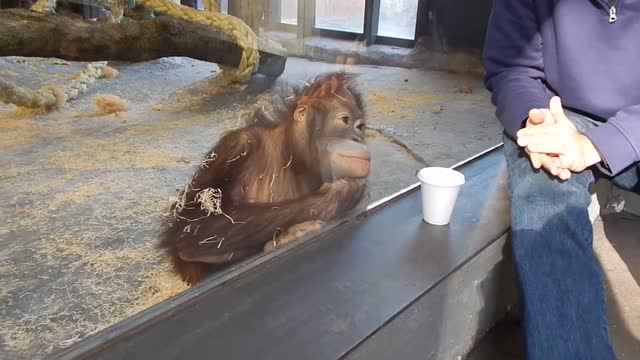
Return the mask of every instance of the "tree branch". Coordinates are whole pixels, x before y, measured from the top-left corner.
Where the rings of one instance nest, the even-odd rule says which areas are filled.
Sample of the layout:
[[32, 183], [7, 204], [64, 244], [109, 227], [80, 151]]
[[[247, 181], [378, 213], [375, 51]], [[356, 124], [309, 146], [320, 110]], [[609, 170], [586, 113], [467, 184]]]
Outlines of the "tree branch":
[[[116, 61], [141, 62], [171, 56], [182, 56], [204, 61], [235, 67], [239, 64], [242, 52], [241, 48], [220, 31], [209, 26], [168, 16], [159, 16], [152, 20], [137, 21], [125, 17], [120, 24], [83, 20], [38, 13], [20, 9], [0, 10], [0, 56], [54, 57], [72, 61]], [[261, 39], [259, 43], [260, 61], [257, 72], [266, 76], [279, 77], [284, 70], [286, 59], [286, 51], [276, 43]]]

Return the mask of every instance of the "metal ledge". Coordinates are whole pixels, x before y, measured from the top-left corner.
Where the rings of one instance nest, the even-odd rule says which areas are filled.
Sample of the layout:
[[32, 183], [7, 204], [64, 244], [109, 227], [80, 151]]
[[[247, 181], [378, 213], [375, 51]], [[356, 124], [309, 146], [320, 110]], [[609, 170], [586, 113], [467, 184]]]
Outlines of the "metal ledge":
[[420, 209], [420, 188], [415, 186], [369, 208], [366, 213], [346, 220], [327, 232], [243, 264], [76, 344], [58, 354], [57, 359], [121, 359], [125, 358], [182, 359], [198, 358], [245, 359], [338, 359], [351, 352], [421, 297], [506, 234], [508, 227], [508, 209], [503, 158], [499, 147], [457, 167], [466, 175], [467, 182], [462, 190], [450, 225], [441, 227], [429, 225], [422, 221]]

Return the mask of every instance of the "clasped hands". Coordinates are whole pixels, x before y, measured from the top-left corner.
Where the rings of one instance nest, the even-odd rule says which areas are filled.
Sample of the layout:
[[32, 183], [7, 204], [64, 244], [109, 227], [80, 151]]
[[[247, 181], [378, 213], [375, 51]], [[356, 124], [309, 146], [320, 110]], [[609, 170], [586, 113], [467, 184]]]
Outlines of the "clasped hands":
[[550, 101], [549, 109], [531, 109], [525, 127], [518, 131], [516, 135], [518, 145], [524, 148], [534, 168], [538, 169], [542, 167], [551, 174], [563, 180], [568, 180], [573, 173], [577, 173], [601, 161], [601, 157], [596, 148], [588, 138], [577, 130], [575, 126], [565, 115], [559, 97], [553, 97]]

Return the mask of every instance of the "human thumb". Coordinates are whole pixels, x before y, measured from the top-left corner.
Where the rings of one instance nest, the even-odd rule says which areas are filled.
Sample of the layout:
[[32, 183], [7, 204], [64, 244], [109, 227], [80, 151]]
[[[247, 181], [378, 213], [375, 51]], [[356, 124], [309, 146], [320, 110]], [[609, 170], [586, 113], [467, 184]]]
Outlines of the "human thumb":
[[550, 99], [550, 111], [553, 117], [556, 121], [557, 122], [569, 122], [564, 113], [561, 100], [559, 96], [555, 96]]
[[534, 125], [538, 125], [544, 123], [545, 121], [545, 116], [543, 112], [539, 109], [531, 109], [529, 112], [529, 116], [528, 120], [530, 124]]
[[562, 168], [572, 170], [574, 167], [574, 161], [570, 158], [565, 155], [562, 154], [554, 158], [555, 165], [559, 168]]

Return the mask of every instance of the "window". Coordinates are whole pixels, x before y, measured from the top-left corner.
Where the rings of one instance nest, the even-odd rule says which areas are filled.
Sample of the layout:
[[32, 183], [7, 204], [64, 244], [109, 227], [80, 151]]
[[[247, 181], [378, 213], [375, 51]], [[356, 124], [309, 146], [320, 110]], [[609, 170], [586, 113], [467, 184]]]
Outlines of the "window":
[[380, 0], [380, 10], [378, 28], [378, 35], [387, 37], [411, 40], [414, 40], [415, 36], [417, 8], [418, 8], [418, 0]]
[[315, 25], [317, 28], [355, 33], [362, 33], [364, 29], [365, 0], [352, 0], [348, 1], [342, 0], [315, 0]]
[[[228, 8], [229, 0], [220, 0], [219, 3], [220, 7], [220, 11], [223, 13], [228, 14]], [[195, 0], [196, 8], [200, 10], [204, 10], [205, 6], [203, 0]]]
[[282, 23], [286, 24], [295, 25], [297, 24], [298, 10], [298, 0], [280, 0], [280, 15], [281, 13], [280, 19]]
[[[308, 41], [301, 39], [316, 36], [346, 40], [356, 40], [367, 45], [371, 45], [376, 43], [404, 47], [412, 47], [415, 43], [419, 0], [355, 0], [351, 1], [337, 0], [278, 0], [276, 1], [266, 1], [264, 6], [270, 9], [267, 18], [262, 24], [272, 36], [280, 41], [287, 39], [293, 51], [302, 51], [304, 47], [303, 42]], [[299, 23], [302, 8], [303, 23]], [[297, 40], [291, 39], [292, 35], [297, 36]], [[300, 33], [295, 34], [297, 26]]]

